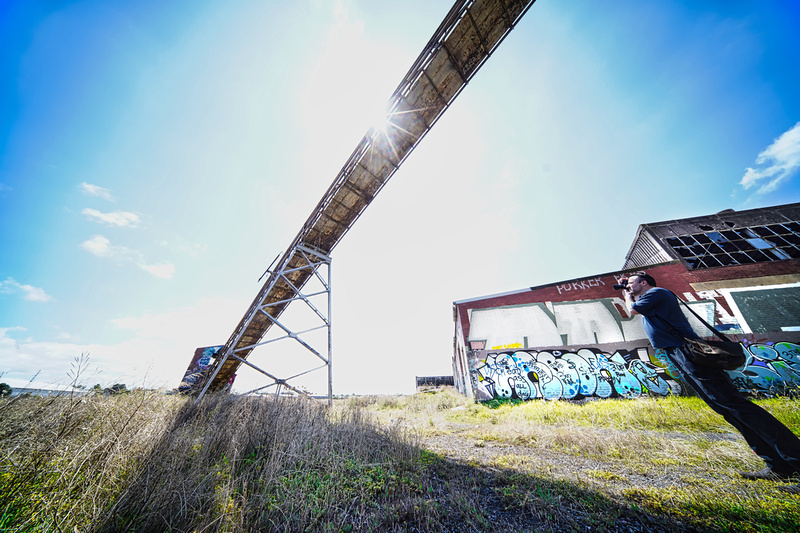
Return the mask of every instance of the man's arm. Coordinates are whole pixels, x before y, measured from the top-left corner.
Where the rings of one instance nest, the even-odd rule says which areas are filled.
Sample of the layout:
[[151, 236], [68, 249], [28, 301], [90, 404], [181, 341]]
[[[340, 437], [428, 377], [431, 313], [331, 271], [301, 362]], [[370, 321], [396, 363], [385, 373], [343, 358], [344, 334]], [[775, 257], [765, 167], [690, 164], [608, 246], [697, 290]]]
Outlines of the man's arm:
[[620, 278], [619, 283], [627, 286], [622, 291], [623, 298], [625, 302], [629, 315], [631, 316], [639, 314], [636, 310], [633, 309], [633, 305], [636, 301], [627, 284], [628, 278]]
[[630, 316], [641, 314], [634, 309], [633, 310], [633, 305], [636, 301], [631, 293], [628, 289], [623, 289], [623, 297], [628, 310]]

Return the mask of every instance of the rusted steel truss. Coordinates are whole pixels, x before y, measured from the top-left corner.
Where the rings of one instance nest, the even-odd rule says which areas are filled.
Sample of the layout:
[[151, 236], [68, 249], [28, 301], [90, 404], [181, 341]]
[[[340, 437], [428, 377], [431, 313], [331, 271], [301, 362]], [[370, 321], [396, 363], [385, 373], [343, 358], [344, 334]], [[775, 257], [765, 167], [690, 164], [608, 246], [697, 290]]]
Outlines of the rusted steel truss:
[[[328, 402], [332, 403], [331, 326], [331, 259], [326, 253], [303, 244], [298, 244], [293, 251], [294, 262], [285, 263], [274, 270], [268, 270], [270, 277], [262, 292], [263, 297], [253, 302], [238, 331], [238, 338], [231, 339], [219, 353], [200, 394], [201, 399], [213, 385], [216, 379], [229, 362], [238, 365], [244, 364], [265, 375], [271, 382], [248, 393], [256, 393], [275, 386], [275, 393], [280, 395], [282, 387], [297, 394], [308, 395], [305, 391], [294, 386], [290, 381], [314, 371], [328, 368]], [[319, 359], [323, 364], [287, 378], [280, 378], [244, 359], [254, 348], [286, 340], [296, 342]], [[289, 304], [300, 300], [311, 310], [315, 325], [299, 331], [278, 319], [282, 312]], [[265, 340], [246, 336], [253, 322], [265, 325], [264, 331], [273, 325], [283, 331], [282, 335]], [[327, 329], [327, 346], [323, 348], [312, 344], [304, 335], [321, 329]], [[306, 282], [312, 277], [316, 278], [319, 289], [308, 292]], [[319, 296], [325, 296], [326, 308], [319, 308]], [[303, 279], [302, 285], [297, 285], [296, 279]]]
[[[202, 392], [221, 390], [291, 301], [290, 295], [309, 280], [313, 273], [300, 267], [306, 262], [300, 247], [308, 247], [328, 255], [347, 232], [391, 177], [530, 7], [536, 0], [457, 0], [393, 94], [386, 107], [386, 125], [369, 129], [344, 165], [285, 253], [280, 258], [275, 272], [283, 272], [281, 276], [272, 273], [225, 345], [213, 366]], [[269, 313], [261, 312], [268, 307]]]

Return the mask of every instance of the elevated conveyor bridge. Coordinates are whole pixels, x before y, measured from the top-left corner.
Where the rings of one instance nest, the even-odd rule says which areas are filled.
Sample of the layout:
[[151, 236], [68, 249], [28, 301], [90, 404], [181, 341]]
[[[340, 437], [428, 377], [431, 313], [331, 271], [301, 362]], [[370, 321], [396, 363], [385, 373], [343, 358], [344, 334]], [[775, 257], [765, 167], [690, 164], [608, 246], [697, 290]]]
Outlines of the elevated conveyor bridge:
[[[292, 378], [280, 378], [246, 360], [253, 349], [270, 341], [262, 341], [269, 328], [278, 327], [286, 333], [283, 337], [299, 342], [319, 359], [320, 366], [309, 371], [328, 368], [328, 401], [332, 394], [330, 331], [330, 253], [388, 181], [531, 6], [535, 0], [457, 0], [393, 94], [386, 107], [386, 125], [372, 128], [366, 133], [285, 252], [268, 269], [269, 277], [209, 369], [201, 386], [201, 396], [210, 391], [222, 390], [242, 364], [252, 367], [272, 380], [272, 385], [283, 386], [297, 393], [306, 392], [289, 383]], [[322, 328], [328, 328], [328, 353], [304, 343], [302, 335], [281, 323], [280, 319], [288, 305], [301, 300], [318, 316]], [[327, 294], [327, 310], [314, 303], [312, 297], [320, 293], [304, 294], [303, 289], [313, 277]]]

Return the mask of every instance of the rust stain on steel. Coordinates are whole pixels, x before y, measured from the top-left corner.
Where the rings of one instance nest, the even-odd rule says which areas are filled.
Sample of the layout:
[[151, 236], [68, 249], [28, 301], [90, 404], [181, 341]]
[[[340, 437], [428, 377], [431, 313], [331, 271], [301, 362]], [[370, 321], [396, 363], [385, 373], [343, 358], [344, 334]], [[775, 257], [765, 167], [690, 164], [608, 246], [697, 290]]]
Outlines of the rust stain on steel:
[[[275, 270], [300, 268], [308, 263], [296, 250], [297, 245], [307, 245], [329, 254], [385, 184], [503, 39], [536, 0], [458, 0], [394, 92], [387, 107], [391, 121], [385, 132], [370, 131], [362, 139], [279, 262]], [[270, 316], [277, 319], [285, 309], [295, 290], [283, 279], [276, 278], [273, 273], [266, 282], [220, 353], [231, 352], [245, 359], [273, 323], [259, 308], [266, 309]], [[208, 389], [220, 390], [242, 363], [228, 357]], [[297, 289], [301, 289], [314, 273], [307, 269], [292, 271], [287, 275], [288, 281]]]

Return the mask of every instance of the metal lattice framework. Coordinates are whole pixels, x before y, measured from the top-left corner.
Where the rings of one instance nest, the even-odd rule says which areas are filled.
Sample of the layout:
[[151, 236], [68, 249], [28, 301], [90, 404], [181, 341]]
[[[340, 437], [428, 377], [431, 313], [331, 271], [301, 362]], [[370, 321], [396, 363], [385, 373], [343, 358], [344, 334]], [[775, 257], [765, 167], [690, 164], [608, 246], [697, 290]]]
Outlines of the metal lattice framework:
[[[273, 325], [280, 324], [278, 319], [291, 302], [301, 298], [301, 289], [312, 276], [319, 275], [316, 269], [308, 268], [310, 257], [324, 258], [329, 269], [331, 252], [391, 177], [530, 7], [536, 0], [457, 0], [395, 91], [386, 107], [387, 121], [384, 127], [371, 128], [355, 149], [274, 269], [268, 270], [270, 275], [213, 364], [201, 393], [221, 390], [243, 363], [255, 368], [274, 380], [273, 384], [284, 385], [293, 390], [286, 380], [275, 377], [248, 362], [247, 357]], [[329, 374], [329, 401], [331, 397], [331, 351], [329, 342], [327, 357], [312, 349], [324, 362]], [[330, 337], [330, 321], [325, 320]]]

